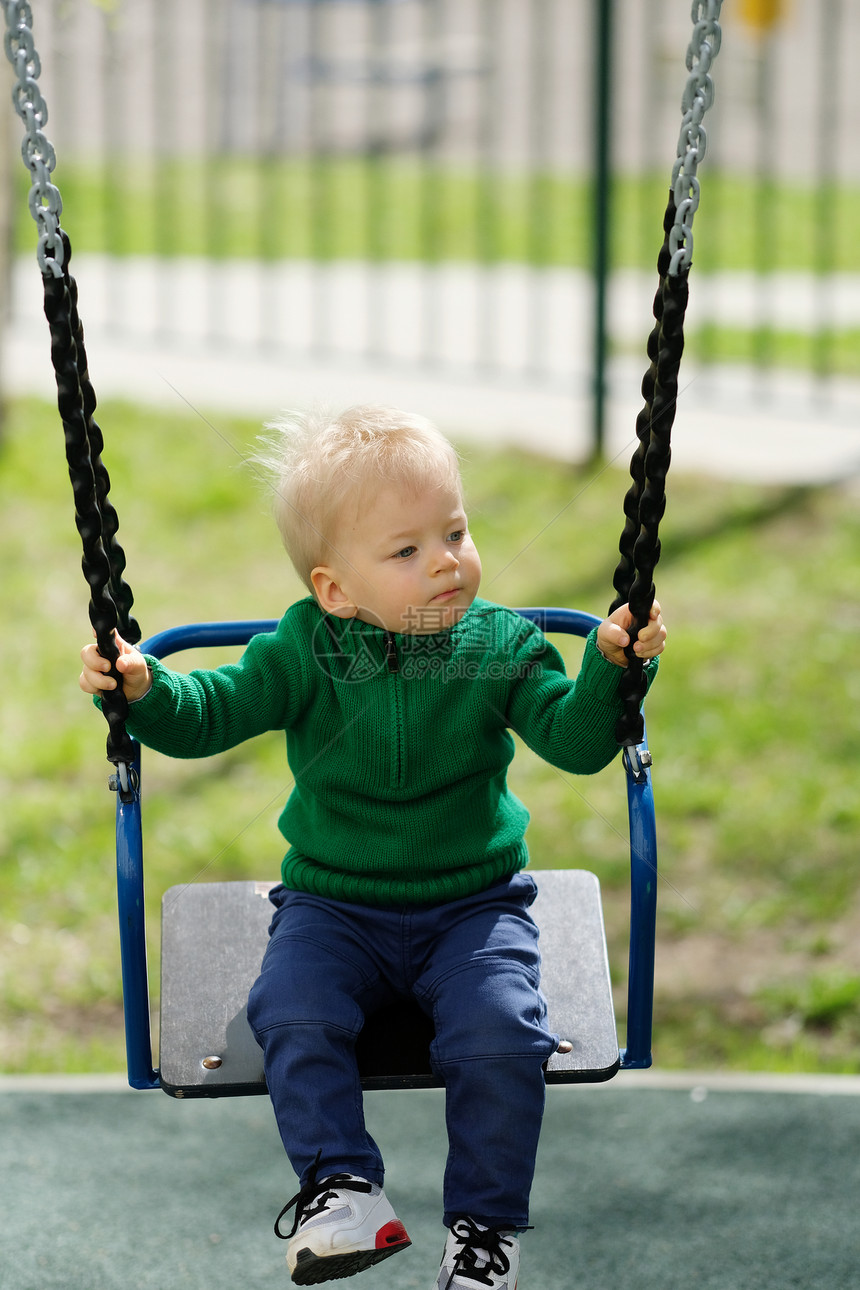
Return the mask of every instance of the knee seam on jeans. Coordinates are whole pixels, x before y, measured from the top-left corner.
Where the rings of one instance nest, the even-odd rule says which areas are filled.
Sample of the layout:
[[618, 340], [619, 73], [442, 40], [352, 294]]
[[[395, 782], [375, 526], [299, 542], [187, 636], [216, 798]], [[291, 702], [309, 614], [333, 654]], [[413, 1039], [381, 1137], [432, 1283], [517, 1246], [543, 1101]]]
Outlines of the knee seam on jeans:
[[432, 1060], [434, 1068], [441, 1070], [445, 1068], [476, 1062], [492, 1062], [518, 1060], [543, 1064], [555, 1049], [550, 1048], [548, 1052], [542, 1049], [540, 1051], [528, 1052], [517, 1051], [480, 1053], [440, 1059], [434, 1055]]
[[352, 1039], [356, 1038], [360, 1031], [349, 1027], [345, 1027], [322, 1018], [318, 1019], [310, 1018], [299, 1020], [279, 1022], [258, 1028], [249, 1022], [255, 1035], [265, 1035], [283, 1029], [288, 1029], [298, 1027], [313, 1027], [337, 1032]]
[[[522, 975], [532, 988], [540, 989], [540, 963], [532, 964], [495, 954], [480, 956], [464, 963], [459, 963], [445, 970], [420, 989], [420, 993], [430, 1000], [435, 998], [439, 986], [454, 978], [476, 971], [485, 973], [488, 965], [498, 964], [499, 968], [510, 974]], [[419, 989], [413, 992], [418, 995]]]

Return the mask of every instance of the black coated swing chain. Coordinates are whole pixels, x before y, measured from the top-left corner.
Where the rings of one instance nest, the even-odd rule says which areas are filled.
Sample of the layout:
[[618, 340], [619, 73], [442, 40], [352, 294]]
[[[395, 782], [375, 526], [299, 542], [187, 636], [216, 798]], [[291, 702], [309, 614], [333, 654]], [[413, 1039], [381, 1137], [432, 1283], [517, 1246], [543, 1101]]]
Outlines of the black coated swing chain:
[[636, 420], [637, 447], [630, 461], [629, 473], [632, 481], [623, 501], [625, 522], [619, 543], [621, 557], [613, 577], [613, 584], [618, 594], [610, 607], [610, 613], [627, 602], [636, 572], [634, 549], [640, 531], [639, 508], [640, 499], [645, 483], [645, 461], [650, 439], [652, 406], [657, 379], [657, 369], [664, 304], [664, 290], [670, 255], [669, 246], [669, 235], [674, 219], [674, 205], [670, 197], [663, 224], [665, 236], [657, 261], [659, 281], [653, 302], [654, 326], [647, 340], [647, 350], [650, 366], [643, 379], [641, 389], [645, 402]]
[[612, 581], [617, 593], [609, 612], [628, 602], [634, 618], [630, 644], [626, 650], [628, 661], [619, 685], [623, 711], [616, 728], [616, 739], [622, 746], [641, 743], [644, 729], [641, 707], [648, 686], [643, 662], [632, 649], [639, 632], [647, 625], [655, 594], [653, 574], [660, 557], [659, 525], [665, 511], [665, 484], [671, 458], [671, 433], [677, 402], [679, 368], [684, 345], [683, 323], [688, 297], [688, 267], [669, 277], [669, 234], [675, 221], [675, 206], [671, 193], [664, 219], [665, 239], [658, 258], [660, 282], [654, 301], [655, 325], [648, 339], [648, 354], [652, 362], [641, 386], [645, 404], [636, 421], [638, 444], [630, 465], [631, 484], [624, 501], [625, 524], [619, 545], [621, 557]]
[[[72, 250], [63, 232], [64, 260], [61, 277], [48, 272], [43, 275], [45, 312], [50, 328], [52, 361], [56, 377], [59, 409], [64, 430], [67, 462], [75, 506], [75, 523], [82, 542], [82, 569], [90, 590], [89, 615], [100, 653], [114, 664], [119, 655], [113, 638], [115, 628], [132, 643], [139, 639], [139, 629], [129, 614], [133, 596], [122, 578], [126, 557], [116, 540], [117, 514], [107, 500], [110, 478], [100, 458], [104, 440], [94, 419], [95, 397], [87, 375], [82, 330], [77, 312], [75, 283], [67, 269]], [[117, 766], [130, 766], [134, 750], [125, 728], [128, 706], [120, 685], [102, 695], [102, 708], [108, 724], [107, 758]], [[111, 674], [116, 681], [122, 680], [114, 667]]]
[[138, 623], [131, 615], [134, 596], [123, 576], [126, 566], [125, 554], [117, 539], [119, 524], [117, 512], [109, 499], [110, 477], [102, 459], [104, 444], [102, 432], [94, 416], [97, 404], [96, 395], [89, 376], [83, 329], [77, 307], [78, 294], [76, 281], [68, 272], [68, 265], [71, 258], [71, 246], [65, 231], [61, 230], [65, 251], [64, 275], [68, 283], [71, 306], [70, 315], [70, 326], [77, 357], [76, 363], [83, 410], [95, 481], [97, 506], [101, 524], [102, 544], [108, 559], [110, 572], [109, 583], [110, 596], [117, 609], [117, 625], [121, 635], [129, 644], [136, 644], [142, 636]]

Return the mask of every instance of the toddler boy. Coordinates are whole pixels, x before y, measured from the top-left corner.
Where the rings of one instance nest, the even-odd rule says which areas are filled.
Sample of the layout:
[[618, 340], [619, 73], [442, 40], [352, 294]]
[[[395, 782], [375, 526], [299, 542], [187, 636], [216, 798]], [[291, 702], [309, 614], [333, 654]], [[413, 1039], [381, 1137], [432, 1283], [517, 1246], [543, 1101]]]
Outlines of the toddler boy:
[[[118, 640], [131, 733], [150, 747], [180, 758], [212, 755], [267, 730], [283, 730], [295, 783], [278, 824], [290, 844], [276, 889], [269, 943], [248, 1006], [282, 1140], [301, 1187], [279, 1216], [296, 1207], [285, 1256], [294, 1283], [313, 1284], [354, 1274], [407, 1247], [410, 1239], [385, 1196], [383, 1162], [364, 1120], [354, 1044], [367, 1015], [397, 997], [412, 996], [435, 1023], [431, 1059], [445, 1086], [449, 1150], [444, 1182], [444, 1222], [449, 1231], [434, 1290], [514, 1290], [544, 1103], [544, 1064], [560, 1042], [547, 1028], [536, 927], [529, 912], [537, 888], [525, 869], [527, 811], [507, 787], [506, 771], [514, 752], [511, 729], [550, 763], [575, 774], [597, 772], [617, 755], [618, 686], [632, 619], [625, 605], [589, 636], [576, 681], [536, 625], [478, 596], [482, 566], [467, 524], [457, 458], [449, 442], [425, 419], [393, 409], [361, 406], [332, 419], [316, 415], [279, 422], [266, 461], [273, 474], [276, 516], [288, 553], [311, 594], [287, 610], [276, 631], [253, 638], [238, 664], [182, 675]], [[651, 680], [666, 637], [658, 604], [635, 646]], [[115, 685], [93, 644], [83, 649], [82, 689], [95, 695]]]

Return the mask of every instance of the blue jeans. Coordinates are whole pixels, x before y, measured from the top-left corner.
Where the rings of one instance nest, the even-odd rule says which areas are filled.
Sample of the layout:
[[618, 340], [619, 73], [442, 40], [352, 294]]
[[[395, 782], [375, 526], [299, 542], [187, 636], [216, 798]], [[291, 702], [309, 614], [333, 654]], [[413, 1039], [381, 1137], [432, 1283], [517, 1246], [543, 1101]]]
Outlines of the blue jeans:
[[249, 997], [248, 1018], [264, 1054], [265, 1074], [282, 1140], [294, 1169], [303, 1184], [320, 1149], [319, 1177], [344, 1170], [382, 1185], [384, 1170], [380, 1151], [365, 1127], [362, 1093], [354, 1050], [366, 1014], [398, 997], [412, 995], [436, 1025], [430, 1060], [445, 1084], [449, 1149], [444, 1184], [444, 1221], [448, 1226], [458, 1214], [512, 1228], [525, 1226], [545, 1096], [543, 1065], [559, 1042], [546, 1028], [546, 1005], [539, 988], [540, 968], [537, 927], [528, 911], [537, 890], [532, 877], [520, 873], [475, 896], [436, 907], [384, 910], [342, 903], [278, 887], [269, 896], [276, 908], [260, 973]]

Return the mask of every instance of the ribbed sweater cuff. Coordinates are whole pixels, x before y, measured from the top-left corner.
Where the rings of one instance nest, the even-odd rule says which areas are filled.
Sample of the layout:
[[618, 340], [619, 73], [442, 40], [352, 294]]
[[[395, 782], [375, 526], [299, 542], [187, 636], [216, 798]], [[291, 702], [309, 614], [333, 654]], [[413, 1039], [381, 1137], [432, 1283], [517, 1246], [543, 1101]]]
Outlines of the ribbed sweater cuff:
[[169, 679], [169, 672], [155, 656], [145, 655], [152, 677], [152, 684], [148, 692], [129, 707], [128, 724], [132, 732], [149, 730], [158, 724], [171, 707], [172, 701], [172, 689]]

